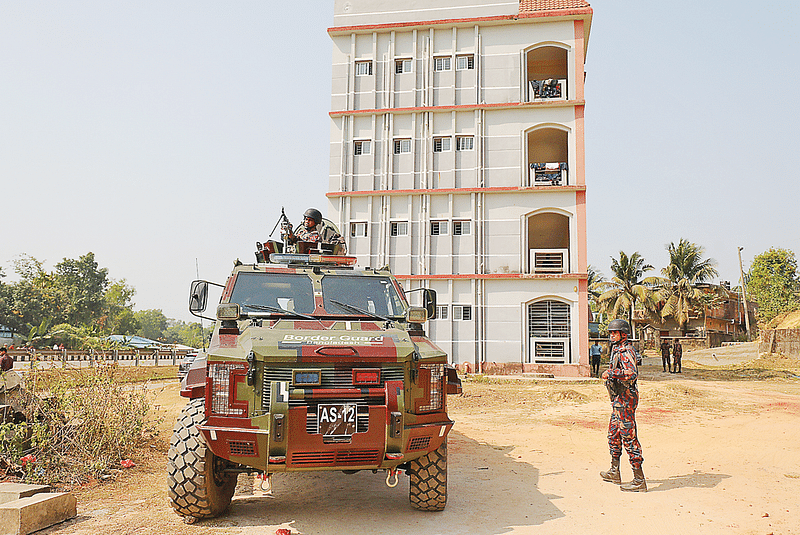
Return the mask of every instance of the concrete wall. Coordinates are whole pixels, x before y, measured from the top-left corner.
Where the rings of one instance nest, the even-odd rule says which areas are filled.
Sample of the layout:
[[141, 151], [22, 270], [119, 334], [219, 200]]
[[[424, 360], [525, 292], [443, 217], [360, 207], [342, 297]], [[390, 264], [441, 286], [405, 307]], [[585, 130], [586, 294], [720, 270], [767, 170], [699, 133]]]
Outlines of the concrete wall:
[[800, 329], [769, 329], [761, 331], [759, 341], [759, 354], [765, 353], [769, 354], [774, 353], [778, 353], [796, 358], [800, 358]]

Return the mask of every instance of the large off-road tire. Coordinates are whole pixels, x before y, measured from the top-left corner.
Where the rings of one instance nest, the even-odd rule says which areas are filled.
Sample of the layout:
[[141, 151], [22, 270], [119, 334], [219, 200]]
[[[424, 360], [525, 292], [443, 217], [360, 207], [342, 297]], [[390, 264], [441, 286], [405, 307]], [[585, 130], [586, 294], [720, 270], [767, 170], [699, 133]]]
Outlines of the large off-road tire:
[[414, 508], [427, 511], [441, 511], [445, 508], [447, 499], [447, 443], [443, 442], [441, 446], [427, 455], [415, 460], [411, 461], [408, 471], [409, 479], [409, 500]]
[[204, 407], [204, 399], [192, 399], [183, 410], [176, 423], [170, 443], [167, 466], [168, 478], [168, 492], [171, 504], [178, 514], [185, 517], [204, 518], [216, 517], [221, 514], [229, 507], [236, 485], [237, 476], [221, 473], [225, 461], [215, 456], [206, 446], [197, 427], [205, 422]]

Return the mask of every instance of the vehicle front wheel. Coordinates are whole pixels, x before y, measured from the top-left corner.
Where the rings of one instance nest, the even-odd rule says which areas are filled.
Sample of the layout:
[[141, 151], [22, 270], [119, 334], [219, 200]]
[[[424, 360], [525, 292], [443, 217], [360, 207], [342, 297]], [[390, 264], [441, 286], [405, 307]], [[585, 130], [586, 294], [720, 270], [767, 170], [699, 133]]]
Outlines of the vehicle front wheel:
[[225, 461], [214, 455], [206, 446], [197, 427], [205, 422], [204, 407], [204, 399], [192, 399], [183, 410], [175, 426], [170, 443], [167, 466], [168, 478], [168, 494], [172, 506], [178, 514], [185, 517], [208, 518], [219, 516], [229, 507], [236, 486], [237, 476], [223, 473]]
[[445, 508], [447, 499], [447, 444], [445, 440], [437, 449], [418, 459], [411, 461], [408, 471], [409, 479], [409, 499], [413, 508], [428, 511], [441, 511]]

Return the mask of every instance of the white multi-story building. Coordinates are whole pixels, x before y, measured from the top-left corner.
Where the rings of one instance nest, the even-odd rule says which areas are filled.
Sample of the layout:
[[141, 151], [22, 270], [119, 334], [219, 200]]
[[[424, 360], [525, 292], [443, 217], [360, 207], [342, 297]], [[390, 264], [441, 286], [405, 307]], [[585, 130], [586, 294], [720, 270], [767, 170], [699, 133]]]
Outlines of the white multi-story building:
[[384, 0], [335, 0], [333, 26], [328, 30], [333, 42], [329, 218], [339, 224], [360, 264], [379, 268], [388, 264], [407, 289], [430, 287], [438, 292], [438, 317], [429, 322], [429, 333], [451, 356], [452, 361], [486, 369], [497, 363], [509, 368], [569, 375], [588, 375], [588, 319], [584, 150], [584, 64], [592, 11], [584, 0], [434, 0], [397, 2]]

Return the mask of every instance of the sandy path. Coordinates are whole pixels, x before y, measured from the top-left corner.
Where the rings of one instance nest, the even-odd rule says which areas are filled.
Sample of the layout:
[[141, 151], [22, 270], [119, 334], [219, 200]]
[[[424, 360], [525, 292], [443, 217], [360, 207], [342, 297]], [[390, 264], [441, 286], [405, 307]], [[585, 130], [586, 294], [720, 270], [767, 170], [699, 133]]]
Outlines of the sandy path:
[[[454, 534], [675, 533], [800, 534], [800, 381], [785, 380], [716, 382], [672, 375], [664, 380], [642, 380], [638, 420], [650, 493], [626, 493], [596, 475], [609, 464], [605, 436], [609, 408], [600, 383], [465, 382], [465, 395], [449, 399], [451, 414], [457, 422], [449, 444], [449, 503], [443, 513], [421, 513], [408, 507], [406, 480], [393, 489], [385, 487], [383, 474], [361, 473], [349, 476], [337, 472], [276, 476], [274, 498], [256, 494], [236, 497], [228, 516], [187, 526], [171, 511], [165, 499], [163, 459], [159, 453], [127, 473], [121, 481], [79, 493], [79, 518], [41, 532], [48, 534], [188, 533], [271, 534], [281, 526], [303, 534], [401, 533]], [[160, 397], [166, 414], [175, 415], [182, 405], [174, 383]], [[630, 468], [623, 458], [623, 479], [630, 479]]]

